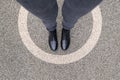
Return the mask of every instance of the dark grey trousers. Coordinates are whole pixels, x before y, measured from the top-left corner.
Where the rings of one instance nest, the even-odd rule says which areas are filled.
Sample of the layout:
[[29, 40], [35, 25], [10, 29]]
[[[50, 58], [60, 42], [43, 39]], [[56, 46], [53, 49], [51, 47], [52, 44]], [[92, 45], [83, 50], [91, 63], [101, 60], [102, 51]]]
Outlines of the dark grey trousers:
[[[57, 16], [58, 12], [58, 8], [57, 1], [55, 0], [17, 0], [21, 5], [36, 16], [40, 18], [46, 27], [47, 30], [50, 31], [54, 31], [52, 30], [56, 29], [57, 22], [56, 21]], [[64, 28], [68, 30], [69, 30], [74, 27], [74, 25], [80, 17], [84, 15], [90, 11], [98, 5], [102, 0], [64, 0], [64, 3], [62, 9], [62, 13], [63, 19], [62, 23], [63, 27]]]

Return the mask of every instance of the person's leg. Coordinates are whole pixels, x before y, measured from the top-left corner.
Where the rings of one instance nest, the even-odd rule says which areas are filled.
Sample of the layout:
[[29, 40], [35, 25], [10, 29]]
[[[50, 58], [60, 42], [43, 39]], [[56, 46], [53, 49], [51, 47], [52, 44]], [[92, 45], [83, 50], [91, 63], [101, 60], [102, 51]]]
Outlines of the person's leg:
[[56, 20], [56, 19], [58, 11], [58, 8], [56, 0], [17, 0], [17, 2], [18, 2], [25, 8], [30, 12], [33, 13], [33, 14], [41, 19], [46, 27], [46, 28], [48, 31], [52, 31], [56, 29], [56, 23], [57, 25]]
[[64, 0], [64, 2], [62, 10], [63, 20], [62, 24], [63, 26], [61, 40], [61, 47], [63, 50], [67, 50], [70, 44], [70, 29], [74, 27], [74, 25], [80, 17], [84, 15], [90, 11], [97, 5], [102, 1], [100, 0]]
[[74, 27], [74, 25], [80, 17], [84, 15], [89, 12], [99, 4], [102, 0], [64, 0], [64, 2], [62, 10], [63, 20], [62, 25], [63, 23], [63, 28], [67, 29], [68, 30], [69, 30]]
[[20, 4], [30, 12], [33, 13], [33, 14], [41, 19], [49, 33], [49, 37], [48, 40], [50, 48], [55, 51], [56, 50], [57, 50], [58, 43], [57, 38], [56, 26], [57, 24], [56, 20], [58, 12], [58, 6], [56, 0], [17, 0]]

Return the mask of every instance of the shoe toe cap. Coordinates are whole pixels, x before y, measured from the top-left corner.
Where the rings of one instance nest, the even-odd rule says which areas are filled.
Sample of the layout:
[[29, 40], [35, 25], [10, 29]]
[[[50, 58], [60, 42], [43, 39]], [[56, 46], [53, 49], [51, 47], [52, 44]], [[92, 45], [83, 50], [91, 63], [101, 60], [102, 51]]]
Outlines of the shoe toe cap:
[[56, 50], [57, 46], [57, 45], [56, 41], [52, 41], [50, 42], [51, 48], [52, 50]]
[[66, 50], [68, 45], [66, 40], [63, 40], [62, 43], [62, 49], [65, 50]]

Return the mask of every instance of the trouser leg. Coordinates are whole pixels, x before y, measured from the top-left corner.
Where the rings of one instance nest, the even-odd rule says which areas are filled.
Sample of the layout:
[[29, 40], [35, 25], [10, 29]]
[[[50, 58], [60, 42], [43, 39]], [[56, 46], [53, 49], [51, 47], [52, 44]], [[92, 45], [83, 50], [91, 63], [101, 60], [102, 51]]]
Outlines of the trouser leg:
[[63, 23], [63, 28], [70, 30], [70, 29], [74, 27], [74, 25], [80, 17], [84, 15], [90, 11], [98, 5], [102, 0], [64, 0], [64, 2], [62, 10], [63, 20], [62, 25]]
[[56, 20], [56, 19], [58, 12], [58, 8], [56, 0], [17, 0], [20, 4], [30, 12], [34, 14], [36, 16], [40, 18], [44, 24], [47, 30], [52, 31], [56, 29], [56, 23], [57, 25]]

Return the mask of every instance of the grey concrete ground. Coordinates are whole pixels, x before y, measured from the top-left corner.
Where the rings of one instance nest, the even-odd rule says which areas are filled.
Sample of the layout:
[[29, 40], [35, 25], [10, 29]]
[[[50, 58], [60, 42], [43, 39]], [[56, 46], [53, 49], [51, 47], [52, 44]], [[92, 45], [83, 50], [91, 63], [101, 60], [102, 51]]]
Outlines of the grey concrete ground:
[[[120, 80], [120, 1], [118, 0], [103, 0], [103, 1], [100, 5], [101, 10], [102, 12], [103, 20], [102, 29], [102, 33], [98, 42], [94, 49], [86, 56], [78, 61], [74, 63], [63, 65], [57, 65], [44, 62], [32, 55], [28, 49], [25, 46], [21, 40], [18, 29], [18, 25], [17, 23], [19, 10], [21, 6], [14, 0], [0, 0], [0, 80]], [[48, 34], [44, 26], [41, 22], [41, 20], [36, 17], [30, 13], [29, 12], [28, 19], [28, 27], [30, 35], [35, 44], [44, 51], [55, 55], [57, 54], [62, 55], [69, 54], [79, 49], [84, 45], [91, 33], [93, 24], [92, 14], [90, 13], [80, 18], [73, 29], [71, 31], [71, 44], [70, 48], [66, 51], [62, 51], [60, 47], [60, 44], [59, 46], [58, 50], [56, 52], [52, 52], [49, 48], [47, 41], [48, 37], [47, 38]], [[61, 31], [62, 26], [61, 25], [62, 15], [61, 17], [61, 12], [59, 9], [59, 15], [57, 21], [58, 21], [58, 25], [57, 29], [59, 42], [60, 43]], [[61, 7], [63, 0], [58, 0], [59, 7], [61, 8]]]

